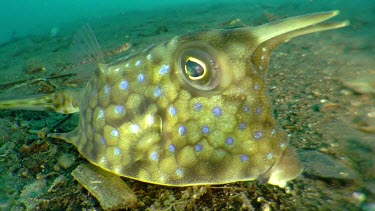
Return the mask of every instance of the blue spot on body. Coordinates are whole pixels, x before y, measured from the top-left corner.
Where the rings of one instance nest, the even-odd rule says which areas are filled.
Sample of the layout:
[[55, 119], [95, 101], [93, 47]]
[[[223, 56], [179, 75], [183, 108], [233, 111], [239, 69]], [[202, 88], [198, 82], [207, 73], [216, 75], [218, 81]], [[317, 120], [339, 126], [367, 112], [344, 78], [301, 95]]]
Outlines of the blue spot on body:
[[185, 126], [180, 126], [178, 129], [178, 131], [179, 135], [184, 136], [186, 132], [186, 130]]
[[109, 94], [110, 90], [110, 87], [107, 85], [105, 85], [104, 88], [104, 92], [105, 94]]
[[241, 159], [242, 162], [245, 162], [249, 160], [249, 157], [246, 155], [241, 155], [240, 159]]
[[206, 134], [209, 133], [209, 127], [207, 126], [203, 126], [202, 129], [202, 133]]
[[243, 109], [243, 111], [247, 113], [248, 111], [249, 113], [249, 109], [250, 110], [248, 106], [244, 106]]
[[122, 114], [124, 110], [123, 107], [124, 106], [116, 106], [115, 109], [115, 113], [118, 114]]
[[125, 91], [128, 87], [128, 82], [124, 80], [120, 82], [120, 90]]
[[200, 111], [202, 109], [203, 105], [201, 103], [197, 102], [196, 104], [195, 102], [194, 108], [196, 111]]
[[270, 160], [273, 158], [273, 154], [272, 153], [268, 153], [270, 154], [267, 154], [267, 159]]
[[139, 60], [134, 64], [137, 66], [141, 65], [142, 61], [141, 63], [141, 60]]
[[254, 88], [255, 92], [256, 91], [259, 89], [259, 85], [257, 84], [255, 84], [253, 88]]
[[114, 129], [111, 131], [111, 135], [114, 137], [117, 137], [119, 134], [118, 130]]
[[177, 176], [181, 177], [183, 175], [183, 171], [181, 169], [177, 169], [176, 172]]
[[150, 157], [152, 161], [156, 161], [158, 159], [158, 155], [157, 152], [153, 152], [150, 156]]
[[170, 144], [168, 149], [169, 149], [170, 152], [173, 153], [175, 152], [175, 146], [172, 144]]
[[171, 116], [172, 116], [176, 115], [177, 111], [175, 107], [171, 106], [171, 108], [170, 106], [168, 111]]
[[276, 132], [276, 130], [274, 129], [271, 130], [271, 135], [274, 135]]
[[145, 78], [144, 74], [140, 73], [137, 77], [137, 81], [140, 83], [143, 83], [145, 79]]
[[213, 110], [213, 114], [216, 116], [221, 116], [222, 112], [221, 108], [219, 107], [215, 107]]
[[261, 131], [256, 131], [258, 132], [255, 132], [253, 136], [254, 136], [255, 139], [259, 139], [262, 138], [262, 134], [263, 135]]
[[242, 122], [239, 124], [239, 129], [242, 130], [244, 130], [246, 128], [246, 124]]
[[202, 145], [199, 144], [195, 146], [195, 151], [199, 152], [203, 149]]
[[233, 143], [233, 138], [229, 137], [225, 140], [225, 143], [228, 145], [232, 145]]
[[169, 65], [165, 65], [161, 66], [161, 68], [159, 70], [159, 74], [164, 75], [169, 72], [169, 68], [170, 69]]
[[119, 148], [115, 148], [114, 150], [114, 154], [117, 156], [120, 155], [121, 152]]
[[102, 138], [101, 136], [100, 141], [102, 145], [106, 145], [106, 143], [103, 137]]
[[153, 93], [155, 97], [160, 97], [162, 93], [162, 91], [160, 87], [158, 86], [154, 88]]
[[261, 107], [260, 109], [259, 107], [255, 109], [255, 114], [260, 115], [261, 111]]

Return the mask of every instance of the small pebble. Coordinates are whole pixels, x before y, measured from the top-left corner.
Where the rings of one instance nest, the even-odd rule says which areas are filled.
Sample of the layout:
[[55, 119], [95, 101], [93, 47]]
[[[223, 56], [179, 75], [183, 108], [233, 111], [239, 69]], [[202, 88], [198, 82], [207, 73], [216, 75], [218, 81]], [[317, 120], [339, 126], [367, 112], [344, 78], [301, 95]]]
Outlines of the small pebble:
[[58, 165], [65, 169], [69, 168], [75, 161], [75, 159], [74, 155], [70, 154], [62, 154], [58, 159]]
[[343, 85], [348, 88], [360, 94], [375, 94], [375, 74], [367, 74], [365, 75], [352, 80], [347, 81], [343, 81]]
[[366, 199], [366, 195], [364, 193], [360, 192], [354, 192], [353, 191], [352, 196], [355, 200], [359, 204], [363, 203]]

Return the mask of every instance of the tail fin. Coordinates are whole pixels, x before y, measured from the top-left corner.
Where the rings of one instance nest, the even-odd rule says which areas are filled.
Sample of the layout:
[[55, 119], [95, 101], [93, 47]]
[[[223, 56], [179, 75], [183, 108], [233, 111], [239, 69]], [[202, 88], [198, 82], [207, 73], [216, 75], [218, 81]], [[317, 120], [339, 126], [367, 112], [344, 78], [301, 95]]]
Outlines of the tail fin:
[[[0, 109], [26, 110], [45, 111], [52, 111], [65, 114], [79, 112], [79, 102], [81, 90], [62, 90], [55, 93], [44, 95], [39, 95], [24, 98], [0, 100]], [[85, 24], [75, 35], [70, 51], [71, 51], [72, 59], [79, 60], [72, 62], [80, 65], [74, 65], [73, 70], [77, 75], [78, 78], [88, 80], [95, 73], [92, 71], [97, 71], [97, 63], [104, 63], [104, 55], [101, 50], [100, 46], [90, 26]]]
[[79, 104], [78, 100], [80, 99], [80, 90], [75, 91], [71, 90], [64, 90], [62, 91], [45, 95], [28, 97], [28, 98], [11, 99], [5, 100], [0, 101], [0, 109], [24, 110], [47, 111], [52, 111], [65, 114], [74, 113], [79, 111]]

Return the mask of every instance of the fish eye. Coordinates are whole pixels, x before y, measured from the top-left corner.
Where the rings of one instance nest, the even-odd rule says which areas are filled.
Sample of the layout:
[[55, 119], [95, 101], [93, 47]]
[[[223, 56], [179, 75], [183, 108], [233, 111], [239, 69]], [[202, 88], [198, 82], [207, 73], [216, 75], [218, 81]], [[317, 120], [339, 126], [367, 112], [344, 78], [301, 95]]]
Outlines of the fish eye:
[[204, 50], [200, 49], [190, 48], [192, 49], [187, 49], [181, 52], [180, 57], [179, 55], [178, 69], [182, 78], [182, 81], [189, 87], [193, 88], [197, 91], [207, 91], [215, 89], [219, 83], [219, 70], [218, 66], [215, 61], [214, 57]]
[[203, 78], [206, 75], [207, 71], [206, 66], [203, 62], [198, 59], [193, 57], [190, 57], [186, 60], [184, 69], [187, 76], [192, 80], [199, 80]]

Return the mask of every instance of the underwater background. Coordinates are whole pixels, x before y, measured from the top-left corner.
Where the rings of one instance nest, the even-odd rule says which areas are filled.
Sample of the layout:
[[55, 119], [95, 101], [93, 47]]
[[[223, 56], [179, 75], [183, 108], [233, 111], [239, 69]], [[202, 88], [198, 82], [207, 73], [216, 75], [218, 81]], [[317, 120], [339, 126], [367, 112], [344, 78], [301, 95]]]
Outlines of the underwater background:
[[[166, 187], [144, 183], [125, 178], [123, 179], [138, 198], [138, 210], [303, 210], [375, 210], [375, 8], [375, 2], [371, 0], [334, 1], [319, 1], [311, 0], [289, 1], [272, 0], [266, 1], [235, 0], [229, 1], [192, 0], [188, 1], [149, 0], [109, 1], [64, 1], [16, 0], [1, 3], [0, 16], [0, 99], [19, 97], [37, 94], [50, 93], [61, 88], [78, 88], [83, 86], [88, 78], [88, 72], [96, 65], [89, 65], [90, 61], [83, 61], [79, 50], [72, 50], [72, 43], [76, 31], [86, 24], [90, 25], [109, 62], [186, 32], [202, 29], [240, 27], [246, 25], [259, 25], [284, 18], [323, 11], [340, 10], [340, 15], [331, 21], [350, 20], [350, 25], [345, 28], [303, 36], [292, 40], [276, 49], [271, 56], [268, 75], [268, 86], [278, 123], [289, 135], [290, 144], [295, 148], [304, 166], [304, 173], [283, 189], [274, 186], [260, 184], [254, 181], [215, 186], [207, 189]], [[77, 125], [76, 117], [66, 119], [65, 115], [47, 112], [0, 110], [0, 210], [102, 210], [98, 200], [74, 180], [70, 173], [80, 164], [88, 163], [73, 146], [63, 141], [52, 140], [45, 137], [44, 129], [56, 127], [61, 131], [70, 131]]]

